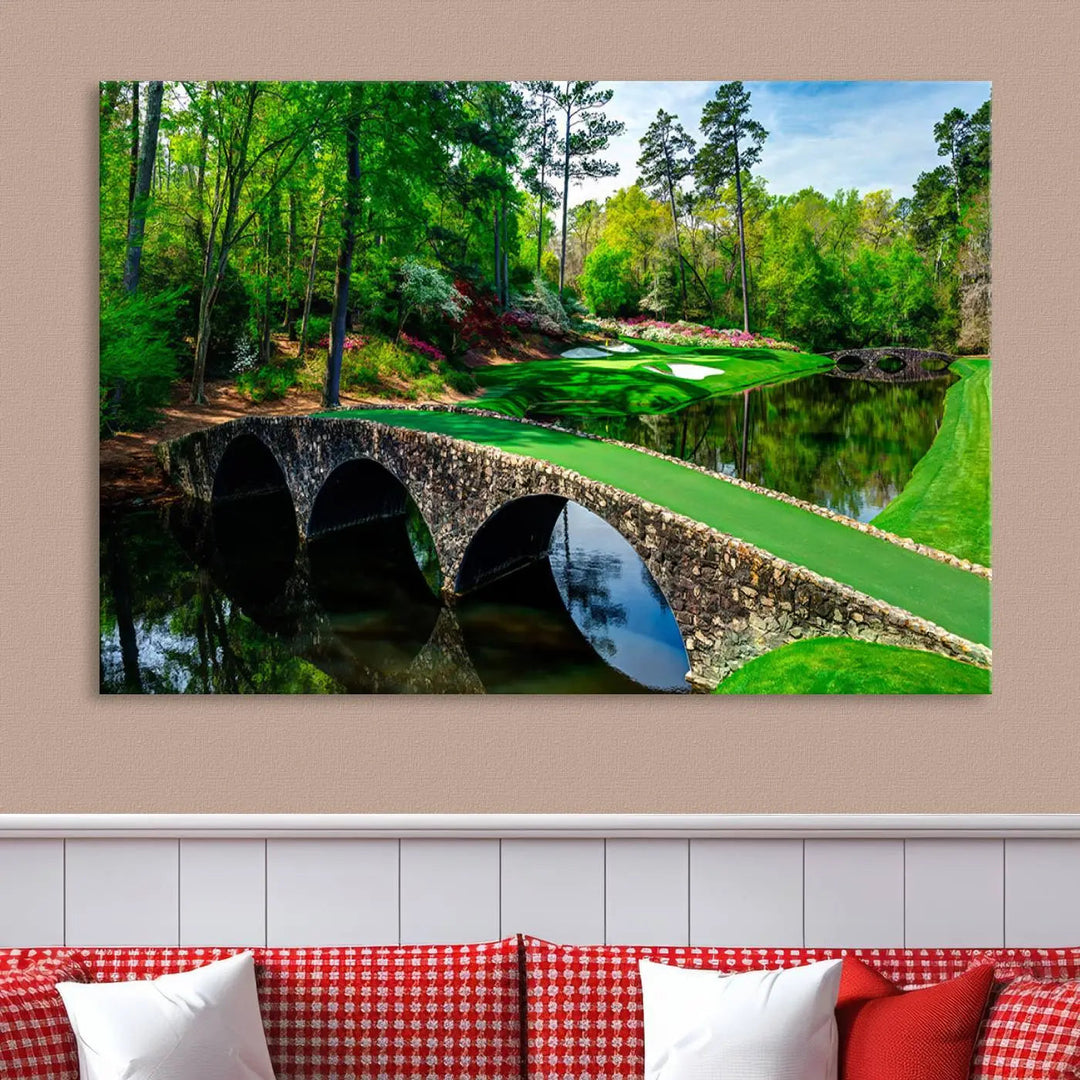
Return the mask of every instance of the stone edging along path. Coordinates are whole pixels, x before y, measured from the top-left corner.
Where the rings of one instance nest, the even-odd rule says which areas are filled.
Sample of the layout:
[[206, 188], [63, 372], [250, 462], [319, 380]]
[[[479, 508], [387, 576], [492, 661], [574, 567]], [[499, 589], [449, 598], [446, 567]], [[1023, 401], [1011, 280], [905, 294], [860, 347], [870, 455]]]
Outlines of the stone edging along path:
[[416, 411], [456, 413], [514, 422], [532, 427], [551, 430], [639, 452], [721, 480], [754, 493], [794, 506], [897, 546], [981, 577], [992, 581], [992, 569], [876, 527], [778, 491], [760, 486], [639, 445], [612, 439], [552, 423], [511, 416], [497, 411], [439, 403], [428, 403], [413, 405], [379, 403], [361, 406], [362, 410]]

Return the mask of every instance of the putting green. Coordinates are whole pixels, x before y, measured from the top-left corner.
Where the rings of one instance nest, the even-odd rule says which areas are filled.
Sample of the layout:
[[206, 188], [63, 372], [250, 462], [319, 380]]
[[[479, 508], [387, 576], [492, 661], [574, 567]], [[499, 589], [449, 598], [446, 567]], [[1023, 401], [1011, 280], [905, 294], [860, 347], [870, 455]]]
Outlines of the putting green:
[[[707, 397], [778, 382], [830, 368], [832, 360], [813, 354], [758, 348], [692, 348], [668, 346], [627, 338], [638, 352], [591, 358], [563, 358], [514, 363], [477, 369], [474, 374], [485, 393], [478, 406], [517, 417], [555, 414], [578, 417], [668, 413]], [[693, 379], [670, 373], [672, 362], [683, 368], [700, 368], [704, 378]]]
[[553, 463], [624, 490], [737, 537], [869, 595], [912, 612], [974, 642], [990, 645], [990, 583], [984, 578], [934, 560], [793, 505], [743, 488], [720, 478], [632, 449], [513, 421], [468, 414], [412, 410], [360, 409], [323, 414], [338, 418], [357, 417], [386, 424], [439, 433]]
[[985, 694], [991, 693], [991, 672], [930, 652], [841, 638], [818, 638], [788, 644], [752, 660], [722, 681], [714, 692], [721, 694]]
[[976, 359], [955, 361], [950, 368], [962, 377], [947, 393], [943, 421], [931, 447], [916, 466], [906, 487], [873, 521], [878, 527], [989, 566], [991, 558], [991, 361]]

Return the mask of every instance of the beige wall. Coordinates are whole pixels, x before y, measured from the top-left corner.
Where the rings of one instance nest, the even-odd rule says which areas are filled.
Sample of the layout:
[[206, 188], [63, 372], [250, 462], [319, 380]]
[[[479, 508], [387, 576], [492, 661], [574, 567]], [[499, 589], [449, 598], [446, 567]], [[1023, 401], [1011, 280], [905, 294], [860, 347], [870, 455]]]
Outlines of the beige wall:
[[[721, 3], [705, 0], [509, 3], [496, 0], [400, 0], [394, 3], [120, 3], [115, 0], [8, 0], [0, 16], [0, 69], [3, 73], [1, 365], [0, 811], [1080, 811], [1080, 732], [1075, 509], [1080, 362], [1077, 100], [1080, 25], [1073, 0], [1009, 2], [920, 0]], [[987, 699], [408, 699], [116, 700], [97, 696], [95, 329], [97, 79], [104, 77], [533, 77], [545, 74], [621, 78], [988, 78], [994, 80], [996, 693]]]

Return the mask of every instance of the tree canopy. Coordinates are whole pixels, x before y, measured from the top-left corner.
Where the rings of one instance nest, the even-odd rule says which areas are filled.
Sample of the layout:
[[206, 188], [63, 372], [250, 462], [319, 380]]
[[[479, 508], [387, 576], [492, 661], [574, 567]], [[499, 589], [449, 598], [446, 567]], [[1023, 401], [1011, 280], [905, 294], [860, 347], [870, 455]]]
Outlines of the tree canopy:
[[597, 314], [697, 319], [717, 327], [749, 327], [817, 349], [898, 343], [980, 353], [988, 347], [990, 271], [990, 107], [948, 110], [931, 132], [942, 163], [914, 178], [913, 193], [897, 201], [888, 191], [772, 194], [761, 170], [767, 132], [753, 117], [749, 91], [739, 82], [721, 84], [698, 116], [678, 116], [660, 106], [640, 141], [637, 172], [606, 200], [575, 198], [577, 182], [618, 174], [610, 143], [624, 131], [618, 94], [593, 82], [110, 82], [100, 86], [101, 408], [103, 432], [143, 423], [178, 377], [197, 401], [208, 379], [243, 376], [267, 389], [313, 379], [333, 402], [341, 372], [355, 383], [377, 362], [405, 381], [470, 387], [462, 356], [486, 334], [491, 342], [531, 316], [563, 328], [578, 296]]

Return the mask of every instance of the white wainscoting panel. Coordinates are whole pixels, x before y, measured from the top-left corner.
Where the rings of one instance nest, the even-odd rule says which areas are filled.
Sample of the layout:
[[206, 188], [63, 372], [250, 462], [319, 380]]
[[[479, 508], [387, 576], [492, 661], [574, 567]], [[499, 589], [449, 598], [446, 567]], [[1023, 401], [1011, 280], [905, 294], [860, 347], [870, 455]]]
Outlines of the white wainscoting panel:
[[999, 840], [922, 839], [907, 841], [905, 845], [905, 944], [909, 947], [1001, 947], [1004, 943], [1004, 842]]
[[808, 840], [805, 844], [804, 938], [806, 946], [873, 947], [902, 947], [904, 943], [904, 842], [900, 840]]
[[1047, 946], [1080, 945], [1080, 842], [1067, 840], [1005, 840], [1005, 870], [1006, 910], [1005, 943], [1009, 946]]
[[485, 839], [448, 840], [406, 839], [401, 841], [401, 924], [400, 928], [401, 942], [421, 944], [494, 940], [500, 938], [500, 841]]
[[803, 840], [731, 840], [692, 840], [690, 855], [690, 923], [691, 945], [759, 945], [765, 947], [789, 947], [803, 945]]
[[70, 946], [175, 945], [179, 944], [179, 841], [175, 839], [80, 839], [67, 841], [65, 847], [65, 943]]
[[601, 943], [605, 940], [604, 865], [604, 840], [529, 840], [502, 841], [501, 901], [503, 934], [528, 933], [555, 942], [573, 944]]
[[276, 839], [267, 841], [267, 944], [271, 946], [374, 944], [398, 943], [399, 937], [399, 840], [302, 840]]
[[43, 945], [62, 945], [64, 941], [64, 841], [60, 839], [2, 839], [0, 843], [0, 947], [15, 947], [32, 943]]
[[612, 839], [606, 841], [605, 920], [607, 944], [689, 944], [689, 840]]
[[0, 815], [0, 947], [124, 945], [278, 945], [429, 943], [487, 940], [520, 932], [559, 942], [746, 946], [995, 947], [1080, 946], [1080, 815], [850, 818], [839, 815], [776, 818], [640, 815], [395, 816], [253, 817], [227, 815], [67, 817]]
[[180, 944], [190, 946], [210, 945], [261, 946], [266, 944], [266, 840], [181, 839], [180, 844]]

